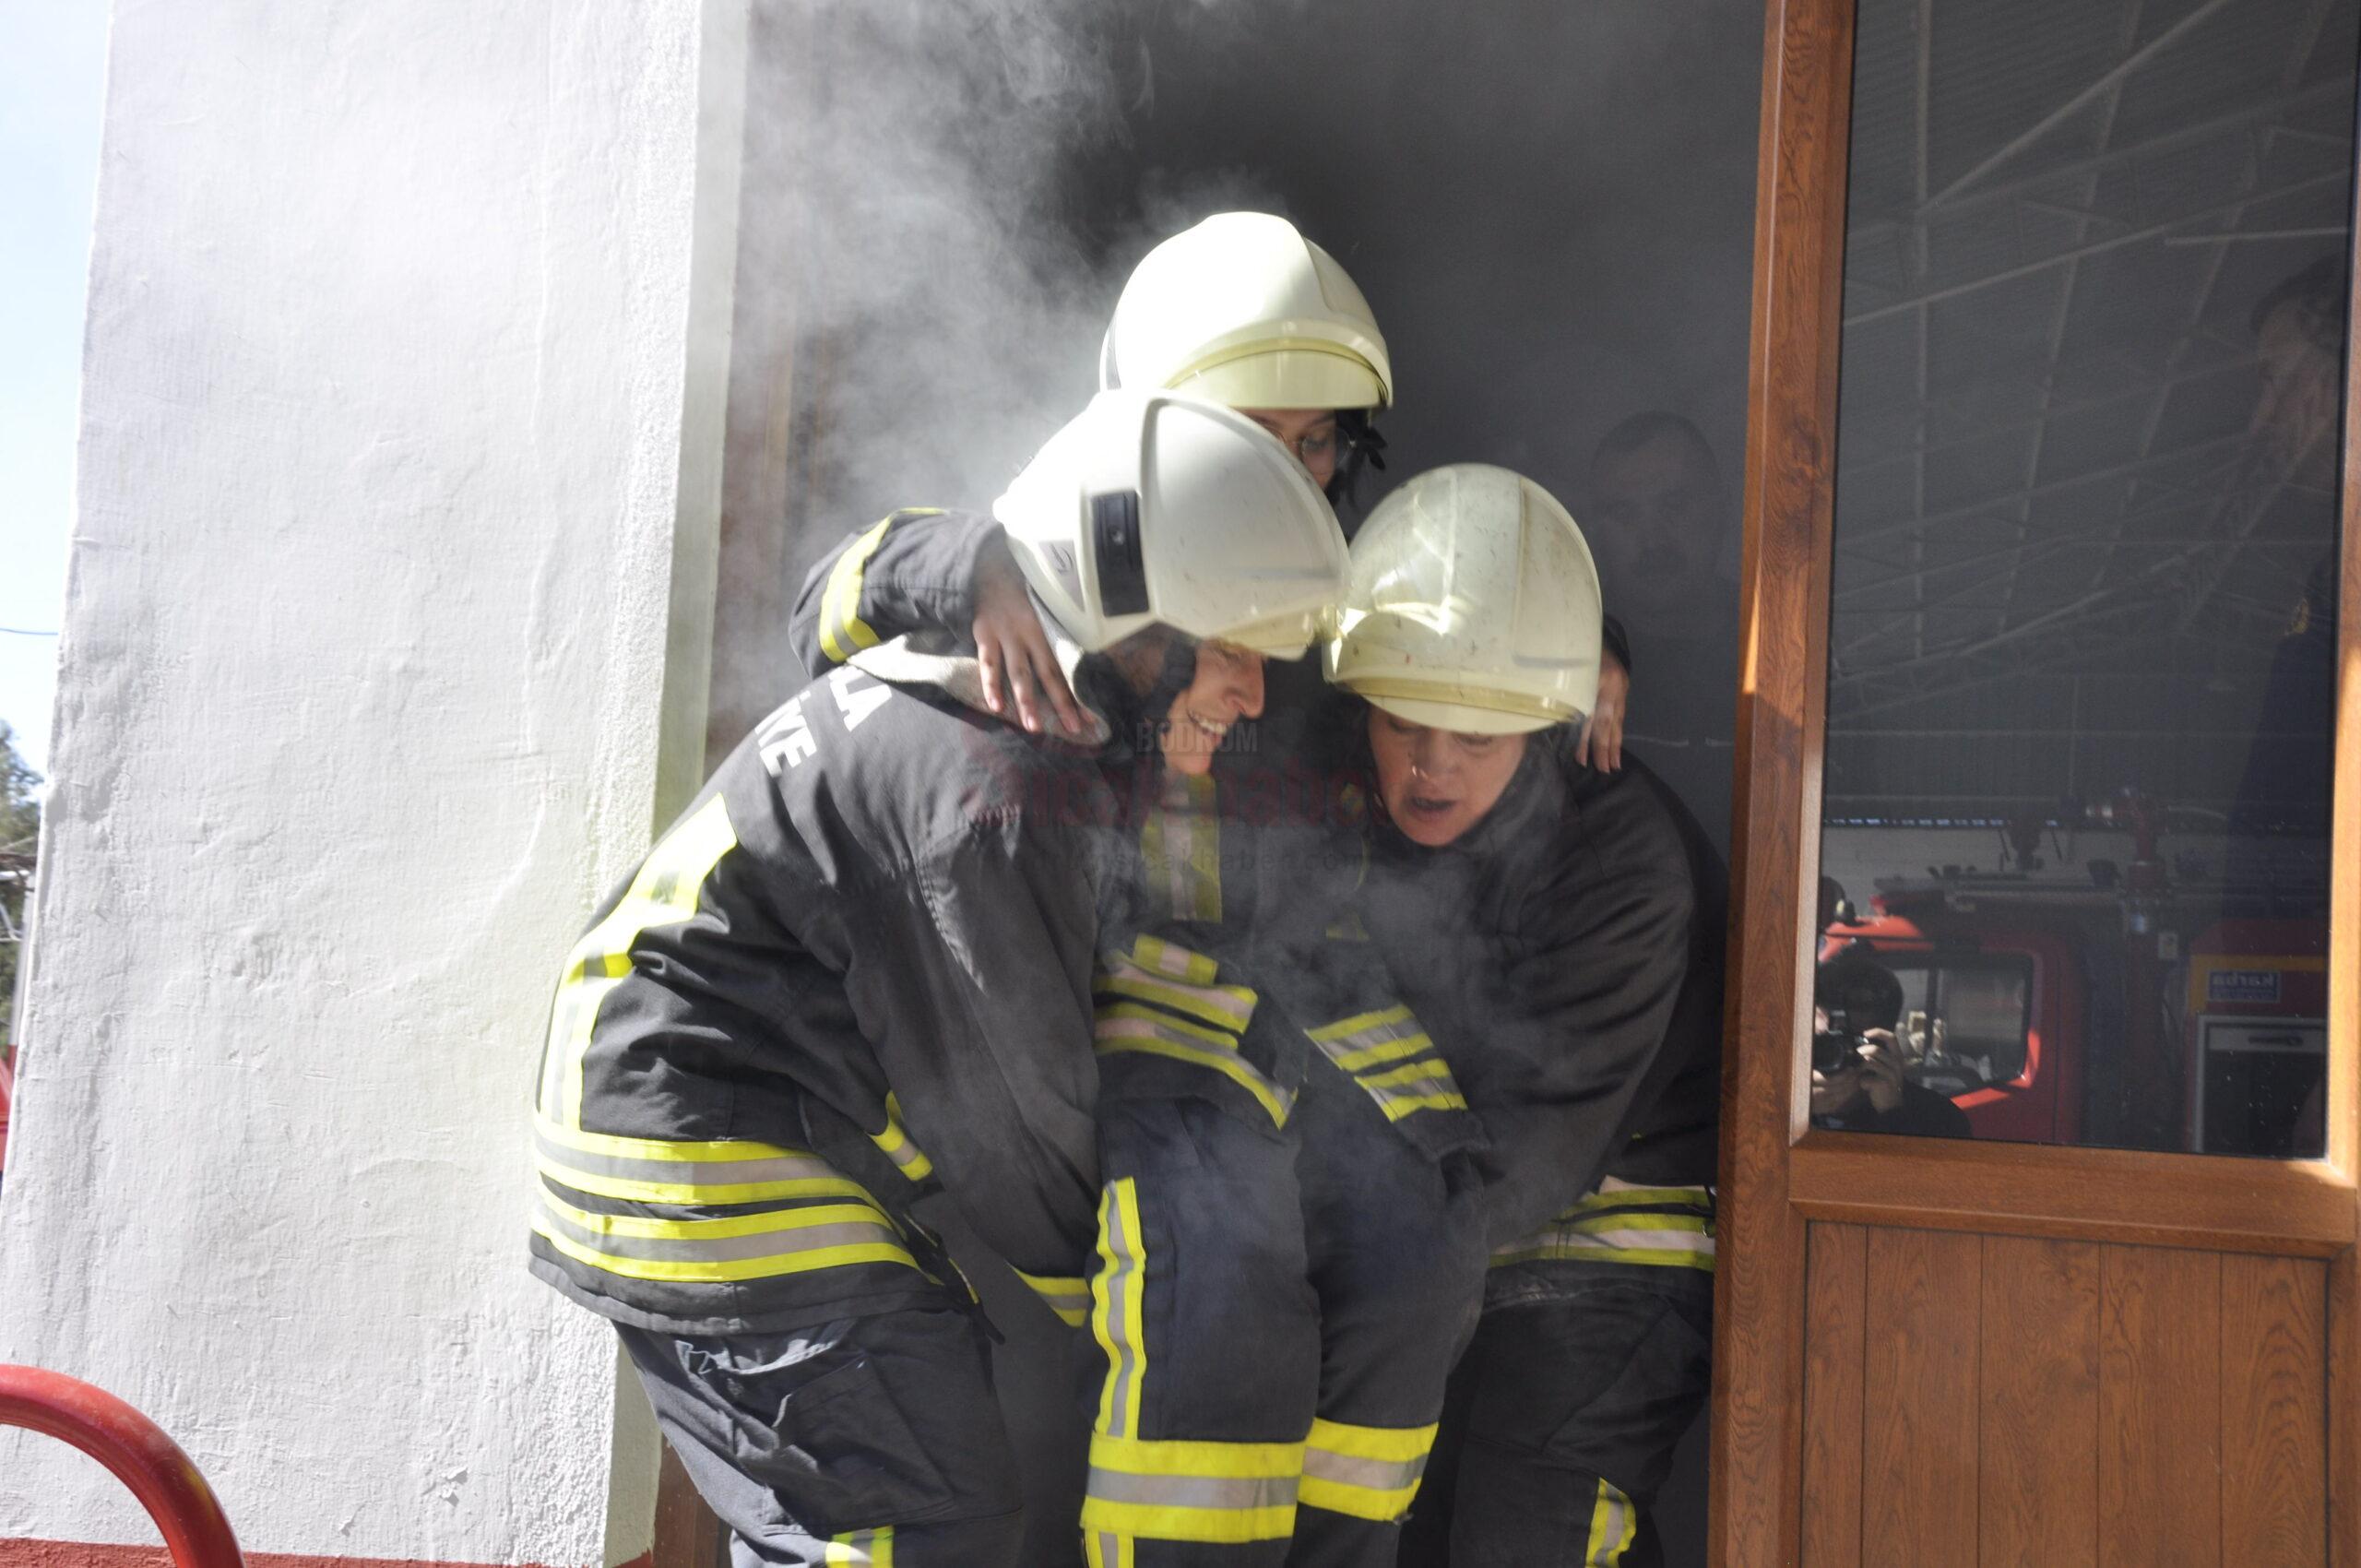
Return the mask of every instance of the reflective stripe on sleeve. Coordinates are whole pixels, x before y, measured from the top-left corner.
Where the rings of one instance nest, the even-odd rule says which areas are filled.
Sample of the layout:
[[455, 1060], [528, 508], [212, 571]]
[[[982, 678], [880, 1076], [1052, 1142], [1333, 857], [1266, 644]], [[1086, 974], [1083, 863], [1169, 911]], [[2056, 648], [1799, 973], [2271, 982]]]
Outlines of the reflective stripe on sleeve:
[[1173, 943], [1155, 937], [1142, 936], [1135, 940], [1132, 956], [1133, 961], [1148, 971], [1196, 986], [1212, 985], [1217, 973], [1217, 964], [1212, 957], [1194, 953]]
[[1437, 1431], [1435, 1424], [1406, 1429], [1358, 1426], [1319, 1419], [1312, 1425], [1304, 1456], [1300, 1500], [1303, 1505], [1379, 1522], [1392, 1522], [1405, 1515], [1418, 1488]]
[[1089, 1282], [1081, 1277], [1035, 1276], [1014, 1268], [1011, 1269], [1062, 1321], [1074, 1327], [1081, 1327], [1089, 1316], [1093, 1298]]
[[1096, 992], [1158, 1004], [1234, 1034], [1249, 1028], [1258, 997], [1256, 992], [1245, 986], [1189, 983], [1156, 973], [1118, 954], [1107, 956], [1095, 980]]
[[1097, 1008], [1094, 1028], [1096, 1049], [1099, 1054], [1141, 1053], [1157, 1055], [1206, 1068], [1237, 1083], [1266, 1111], [1276, 1126], [1284, 1126], [1295, 1102], [1296, 1091], [1280, 1087], [1240, 1055], [1234, 1039], [1217, 1031], [1197, 1028], [1149, 1008], [1123, 1003]]
[[936, 509], [912, 509], [888, 516], [855, 540], [836, 561], [823, 589], [819, 632], [823, 651], [833, 663], [843, 664], [860, 649], [876, 646], [881, 638], [859, 615], [867, 565], [897, 517], [936, 516]]
[[933, 1171], [931, 1161], [910, 1137], [902, 1121], [897, 1097], [889, 1090], [884, 1101], [888, 1123], [882, 1133], [870, 1134], [872, 1140], [895, 1164], [904, 1176], [913, 1182], [924, 1182]]
[[1099, 1433], [1093, 1438], [1082, 1524], [1085, 1532], [1155, 1539], [1228, 1544], [1283, 1539], [1293, 1534], [1298, 1487], [1305, 1453], [1304, 1444], [1141, 1440]]
[[545, 1181], [599, 1197], [651, 1204], [717, 1205], [832, 1196], [869, 1200], [863, 1189], [810, 1153], [749, 1141], [671, 1141], [619, 1137], [563, 1127], [544, 1118], [536, 1122], [536, 1165]]
[[644, 1280], [694, 1283], [739, 1281], [852, 1265], [879, 1263], [918, 1266], [881, 1212], [865, 1204], [824, 1205], [709, 1218], [682, 1220], [598, 1214], [575, 1208], [543, 1190], [533, 1223], [535, 1231], [566, 1257], [606, 1273]]
[[580, 1126], [585, 1058], [590, 1045], [599, 1010], [607, 993], [631, 973], [631, 950], [644, 931], [685, 921], [696, 916], [703, 883], [737, 842], [723, 798], [717, 794], [689, 817], [675, 825], [653, 848], [617, 905], [575, 944], [553, 1002], [539, 1095], [539, 1109], [566, 1126]]
[[1350, 1075], [1369, 1094], [1390, 1121], [1398, 1121], [1419, 1111], [1468, 1109], [1445, 1060], [1434, 1051], [1433, 1043], [1407, 1005], [1394, 1004], [1304, 1031], [1323, 1056]]

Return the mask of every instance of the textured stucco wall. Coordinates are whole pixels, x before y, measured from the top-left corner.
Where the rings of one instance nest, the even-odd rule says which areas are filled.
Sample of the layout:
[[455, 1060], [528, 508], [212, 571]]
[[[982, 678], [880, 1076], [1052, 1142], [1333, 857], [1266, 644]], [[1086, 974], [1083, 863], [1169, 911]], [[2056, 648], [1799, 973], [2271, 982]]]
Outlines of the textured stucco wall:
[[[715, 346], [697, 338], [729, 274], [698, 167], [701, 83], [716, 74], [712, 17], [699, 0], [219, 0], [204, 6], [119, 0], [114, 22], [85, 360], [78, 496], [19, 1099], [0, 1206], [0, 1355], [93, 1379], [158, 1417], [214, 1481], [250, 1550], [445, 1561], [597, 1564], [610, 1550], [610, 1458], [619, 1421], [611, 1335], [525, 1275], [523, 1117], [541, 1017], [560, 958], [599, 889], [635, 861], [651, 828], [667, 732], [697, 733], [704, 684], [696, 616], [710, 607]], [[44, 1439], [0, 1431], [0, 1537], [152, 1541], [145, 1518], [97, 1467]]]

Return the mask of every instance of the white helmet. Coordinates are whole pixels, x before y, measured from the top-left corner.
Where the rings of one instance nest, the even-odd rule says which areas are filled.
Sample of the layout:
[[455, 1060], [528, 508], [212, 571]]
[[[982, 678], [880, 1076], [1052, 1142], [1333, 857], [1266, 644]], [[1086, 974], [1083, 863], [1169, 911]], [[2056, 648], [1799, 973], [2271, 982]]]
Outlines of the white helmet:
[[1410, 722], [1463, 732], [1517, 733], [1586, 718], [1596, 701], [1601, 653], [1602, 600], [1591, 552], [1572, 517], [1540, 484], [1489, 464], [1464, 464], [1430, 470], [1394, 490], [1374, 509], [1353, 541], [1344, 601], [1323, 653], [1329, 679]]
[[1155, 247], [1135, 268], [1120, 297], [1101, 350], [1101, 387], [1173, 388], [1239, 409], [1382, 409], [1394, 400], [1390, 357], [1363, 293], [1333, 257], [1282, 218], [1251, 211], [1216, 214]]
[[1167, 392], [1103, 392], [1046, 444], [992, 506], [1030, 586], [1057, 624], [1086, 651], [1101, 650], [1154, 624], [1290, 659], [1303, 654], [1338, 598], [1347, 562], [1346, 544], [1331, 507], [1301, 466], [1267, 432], [1226, 407]]

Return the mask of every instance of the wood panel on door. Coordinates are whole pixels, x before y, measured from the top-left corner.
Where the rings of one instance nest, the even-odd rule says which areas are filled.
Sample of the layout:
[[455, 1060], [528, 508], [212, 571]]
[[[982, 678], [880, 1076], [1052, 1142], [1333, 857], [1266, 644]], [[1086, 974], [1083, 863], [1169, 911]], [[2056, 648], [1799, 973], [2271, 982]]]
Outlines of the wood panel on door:
[[1803, 1568], [1884, 1564], [1925, 1568], [2177, 1568], [2196, 1564], [2296, 1568], [2327, 1563], [2326, 1265], [2318, 1261], [1883, 1228], [1813, 1225], [1809, 1237], [1803, 1482]]

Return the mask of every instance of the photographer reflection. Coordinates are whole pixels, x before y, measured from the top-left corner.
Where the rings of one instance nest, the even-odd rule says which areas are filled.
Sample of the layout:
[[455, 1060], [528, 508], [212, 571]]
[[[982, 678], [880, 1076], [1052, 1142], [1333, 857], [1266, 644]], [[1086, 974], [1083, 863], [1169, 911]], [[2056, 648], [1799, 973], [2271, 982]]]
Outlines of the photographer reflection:
[[[1902, 1020], [1904, 997], [1900, 980], [1875, 958], [1867, 943], [1855, 942], [1818, 966], [1815, 980], [1810, 1108], [1811, 1125], [1827, 1130], [1962, 1138], [1973, 1136], [1966, 1113], [1947, 1097], [1907, 1079], [1904, 1050], [1895, 1031]], [[1916, 1043], [1940, 1039], [1940, 1021], [1923, 1024], [1914, 1014]]]

